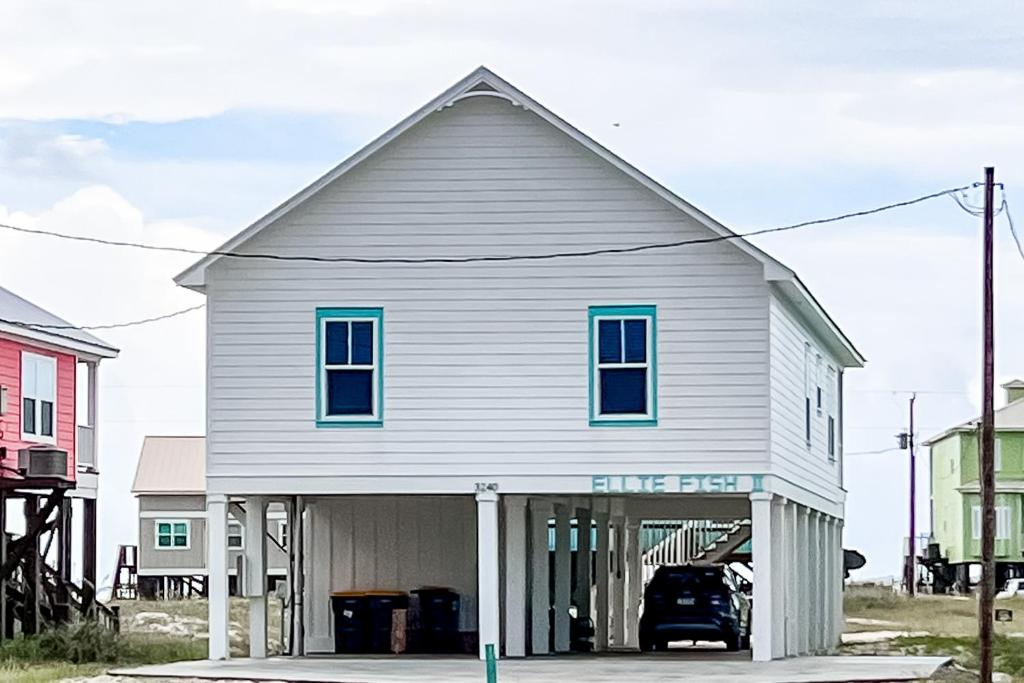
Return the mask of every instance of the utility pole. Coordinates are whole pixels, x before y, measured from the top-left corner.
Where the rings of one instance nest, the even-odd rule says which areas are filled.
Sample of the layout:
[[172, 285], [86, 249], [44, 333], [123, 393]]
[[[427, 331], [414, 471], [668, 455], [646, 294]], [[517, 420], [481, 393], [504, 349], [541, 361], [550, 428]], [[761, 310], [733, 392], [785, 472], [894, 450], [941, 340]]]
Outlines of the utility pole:
[[910, 468], [909, 496], [910, 500], [909, 535], [909, 571], [908, 592], [911, 597], [916, 596], [917, 592], [916, 520], [916, 458], [914, 440], [914, 412], [916, 393], [913, 393], [909, 401], [909, 431], [908, 436]]
[[993, 615], [995, 583], [994, 543], [995, 521], [994, 431], [994, 410], [993, 403], [994, 381], [994, 303], [993, 280], [993, 235], [994, 167], [986, 167], [984, 185], [983, 258], [983, 363], [982, 372], [983, 384], [980, 462], [980, 478], [982, 521], [982, 537], [981, 541], [982, 573], [978, 608], [980, 651], [980, 683], [991, 683], [993, 672]]

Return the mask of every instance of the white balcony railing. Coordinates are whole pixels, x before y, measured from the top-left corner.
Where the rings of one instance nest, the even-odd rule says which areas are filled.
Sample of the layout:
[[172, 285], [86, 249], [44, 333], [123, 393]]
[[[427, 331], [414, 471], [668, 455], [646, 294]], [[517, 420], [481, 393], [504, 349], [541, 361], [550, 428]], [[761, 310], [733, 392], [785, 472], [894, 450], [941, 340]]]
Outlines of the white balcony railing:
[[95, 440], [94, 428], [90, 426], [79, 425], [77, 433], [77, 443], [76, 452], [77, 464], [79, 471], [85, 470], [92, 471], [96, 469], [96, 463]]

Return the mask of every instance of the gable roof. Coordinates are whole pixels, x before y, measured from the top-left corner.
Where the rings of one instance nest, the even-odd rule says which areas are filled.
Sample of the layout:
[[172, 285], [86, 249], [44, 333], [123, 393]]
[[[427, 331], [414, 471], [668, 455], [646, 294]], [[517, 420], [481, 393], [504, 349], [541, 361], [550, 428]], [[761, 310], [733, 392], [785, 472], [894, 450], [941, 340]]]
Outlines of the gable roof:
[[[734, 232], [613, 153], [487, 68], [481, 66], [286, 201], [218, 247], [214, 252], [233, 252], [262, 230], [280, 219], [367, 159], [428, 116], [461, 100], [473, 97], [498, 97], [533, 113], [685, 214], [717, 235], [735, 237]], [[784, 284], [778, 291], [790, 305], [794, 305], [808, 323], [846, 367], [858, 367], [864, 364], [864, 358], [821, 307], [792, 270], [744, 239], [736, 238], [729, 242], [764, 265], [766, 281]], [[198, 291], [204, 291], [206, 269], [224, 256], [210, 253], [175, 277], [176, 284]]]
[[[0, 332], [73, 350], [102, 358], [112, 358], [118, 356], [119, 350], [86, 331], [76, 328], [61, 318], [0, 286]], [[56, 328], [46, 327], [35, 327], [40, 326], [60, 326]]]
[[146, 436], [140, 454], [132, 490], [133, 495], [200, 495], [206, 493], [206, 457], [205, 436]]
[[[997, 431], [1024, 431], [1024, 398], [1020, 398], [994, 411], [994, 426]], [[923, 445], [930, 446], [956, 433], [975, 432], [979, 427], [982, 418], [978, 417], [946, 430], [941, 433], [926, 440]], [[1019, 379], [1014, 382], [1020, 383]], [[1002, 385], [1005, 389], [1007, 384]]]

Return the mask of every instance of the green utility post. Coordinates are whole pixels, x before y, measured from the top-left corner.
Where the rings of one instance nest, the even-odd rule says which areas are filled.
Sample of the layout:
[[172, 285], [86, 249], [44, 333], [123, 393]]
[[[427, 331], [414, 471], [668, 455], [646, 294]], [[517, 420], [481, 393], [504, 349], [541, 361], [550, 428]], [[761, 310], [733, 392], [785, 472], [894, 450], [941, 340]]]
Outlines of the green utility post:
[[486, 644], [485, 649], [486, 667], [487, 683], [497, 683], [497, 672], [495, 650], [495, 646], [492, 644]]

